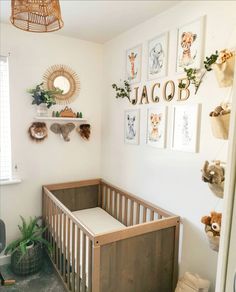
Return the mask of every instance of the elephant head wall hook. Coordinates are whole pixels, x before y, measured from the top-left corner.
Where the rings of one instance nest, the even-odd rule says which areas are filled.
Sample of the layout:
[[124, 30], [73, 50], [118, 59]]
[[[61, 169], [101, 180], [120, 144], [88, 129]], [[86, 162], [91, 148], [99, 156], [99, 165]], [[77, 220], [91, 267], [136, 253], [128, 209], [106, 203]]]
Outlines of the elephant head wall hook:
[[64, 141], [69, 142], [70, 140], [69, 135], [71, 131], [75, 128], [75, 125], [73, 123], [61, 124], [55, 123], [53, 124], [52, 124], [50, 128], [52, 132], [54, 132], [56, 134], [61, 134], [64, 140]]

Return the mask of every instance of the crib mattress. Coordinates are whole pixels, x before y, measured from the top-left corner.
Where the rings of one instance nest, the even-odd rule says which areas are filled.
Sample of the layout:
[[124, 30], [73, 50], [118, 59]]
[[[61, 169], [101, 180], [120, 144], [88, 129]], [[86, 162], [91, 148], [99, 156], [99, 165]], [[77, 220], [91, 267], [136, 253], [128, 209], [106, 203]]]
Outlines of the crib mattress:
[[74, 216], [75, 216], [91, 231], [96, 235], [100, 233], [104, 233], [122, 229], [126, 228], [126, 226], [121, 223], [101, 208], [97, 207], [94, 208], [86, 209], [72, 212]]

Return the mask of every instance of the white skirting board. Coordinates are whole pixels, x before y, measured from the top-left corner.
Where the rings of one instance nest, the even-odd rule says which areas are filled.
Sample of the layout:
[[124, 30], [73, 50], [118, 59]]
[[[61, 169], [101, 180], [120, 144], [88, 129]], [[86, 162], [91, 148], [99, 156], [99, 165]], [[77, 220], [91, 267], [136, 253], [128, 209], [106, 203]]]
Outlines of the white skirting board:
[[4, 256], [6, 255], [0, 255], [0, 266], [3, 265], [11, 263], [10, 262], [10, 255]]

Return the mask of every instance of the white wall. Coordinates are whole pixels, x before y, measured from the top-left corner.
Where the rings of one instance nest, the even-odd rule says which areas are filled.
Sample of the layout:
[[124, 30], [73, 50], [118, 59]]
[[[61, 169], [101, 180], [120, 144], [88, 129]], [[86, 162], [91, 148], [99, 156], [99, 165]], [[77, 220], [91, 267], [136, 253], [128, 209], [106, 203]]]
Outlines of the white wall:
[[[18, 176], [23, 180], [21, 184], [0, 187], [0, 210], [1, 218], [5, 221], [7, 230], [7, 241], [9, 242], [17, 236], [17, 225], [20, 219], [19, 214], [25, 217], [41, 215], [41, 185], [49, 183], [77, 180], [87, 178], [100, 177], [101, 129], [101, 96], [102, 46], [94, 43], [61, 36], [53, 33], [47, 34], [39, 34], [27, 33], [8, 25], [1, 24], [1, 55], [10, 52], [9, 62], [10, 68], [11, 121], [13, 162], [18, 165]], [[32, 98], [25, 90], [42, 82], [42, 76], [49, 66], [56, 64], [64, 64], [70, 66], [78, 74], [81, 84], [81, 92], [74, 102], [68, 105], [75, 111], [82, 111], [92, 127], [91, 141], [86, 142], [81, 139], [75, 130], [71, 134], [71, 142], [65, 142], [49, 130], [49, 138], [41, 143], [36, 143], [29, 139], [27, 131], [30, 125], [34, 121], [35, 109], [31, 104]]]
[[[171, 79], [176, 80], [180, 76], [175, 74], [177, 27], [192, 21], [201, 16], [206, 15], [206, 35], [204, 56], [209, 55], [217, 49], [222, 49], [226, 47], [232, 31], [236, 25], [235, 14], [236, 3], [215, 1], [186, 1], [164, 13], [159, 15], [121, 35], [105, 44], [104, 51], [104, 84], [102, 126], [102, 174], [103, 178], [160, 206], [181, 216], [183, 222], [182, 245], [182, 252], [180, 256], [180, 273], [187, 271], [198, 273], [212, 281], [212, 292], [214, 290], [217, 260], [217, 254], [209, 248], [204, 232], [204, 227], [200, 222], [201, 217], [208, 214], [212, 210], [220, 211], [223, 203], [213, 195], [206, 184], [201, 181], [201, 169], [205, 160], [219, 159], [226, 160], [227, 148], [227, 142], [215, 139], [211, 133], [208, 115], [212, 109], [228, 96], [230, 89], [219, 89], [213, 72], [209, 73], [196, 96], [192, 93], [188, 101], [181, 104], [195, 103], [202, 103], [200, 146], [200, 153], [185, 153], [170, 150], [171, 119], [172, 121], [171, 106], [179, 102], [174, 101], [168, 104], [161, 99], [160, 104], [166, 104], [169, 108], [167, 149], [162, 150], [145, 145], [146, 121], [146, 109], [156, 105], [139, 105], [133, 106], [126, 100], [115, 100], [115, 93], [111, 87], [111, 83], [116, 83], [124, 77], [125, 67], [125, 50], [141, 43], [143, 44], [142, 81], [140, 85], [140, 95], [142, 85], [147, 84], [149, 89], [154, 82], [147, 82], [147, 41], [157, 35], [166, 31], [170, 31], [169, 56], [169, 75], [160, 82]], [[140, 146], [124, 145], [124, 109], [140, 108], [141, 115]]]

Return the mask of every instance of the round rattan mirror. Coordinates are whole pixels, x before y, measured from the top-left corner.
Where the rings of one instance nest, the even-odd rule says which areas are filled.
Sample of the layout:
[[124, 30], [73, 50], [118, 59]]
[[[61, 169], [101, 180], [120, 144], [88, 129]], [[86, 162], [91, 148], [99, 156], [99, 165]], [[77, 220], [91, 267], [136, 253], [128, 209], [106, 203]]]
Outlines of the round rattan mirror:
[[64, 104], [72, 102], [76, 97], [79, 93], [80, 89], [80, 84], [78, 76], [70, 67], [63, 65], [53, 65], [46, 71], [43, 77], [44, 81], [44, 86], [49, 90], [53, 90], [57, 88], [61, 89], [64, 93], [55, 95], [56, 97], [56, 102], [60, 104]]

